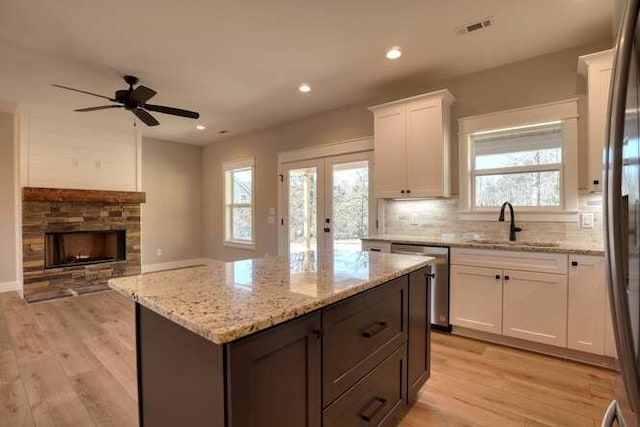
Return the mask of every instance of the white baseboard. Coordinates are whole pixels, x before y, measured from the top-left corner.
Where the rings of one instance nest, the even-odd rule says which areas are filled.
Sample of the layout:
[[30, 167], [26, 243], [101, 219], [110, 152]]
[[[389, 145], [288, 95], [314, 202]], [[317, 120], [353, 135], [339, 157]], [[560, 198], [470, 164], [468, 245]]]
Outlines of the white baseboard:
[[204, 258], [194, 258], [196, 259], [191, 259], [174, 261], [161, 263], [151, 264], [142, 265], [142, 273], [149, 273], [181, 268], [189, 267], [199, 265], [208, 265], [208, 259]]
[[16, 291], [20, 291], [20, 286], [18, 282], [16, 281], [11, 281], [7, 282], [0, 282], [0, 293]]

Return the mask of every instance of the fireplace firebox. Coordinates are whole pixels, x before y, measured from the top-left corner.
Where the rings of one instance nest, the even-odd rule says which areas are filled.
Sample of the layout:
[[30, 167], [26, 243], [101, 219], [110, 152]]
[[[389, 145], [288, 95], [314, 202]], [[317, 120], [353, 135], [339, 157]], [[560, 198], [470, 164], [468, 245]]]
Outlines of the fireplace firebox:
[[45, 232], [45, 269], [120, 261], [126, 259], [126, 230], [100, 230], [96, 231]]

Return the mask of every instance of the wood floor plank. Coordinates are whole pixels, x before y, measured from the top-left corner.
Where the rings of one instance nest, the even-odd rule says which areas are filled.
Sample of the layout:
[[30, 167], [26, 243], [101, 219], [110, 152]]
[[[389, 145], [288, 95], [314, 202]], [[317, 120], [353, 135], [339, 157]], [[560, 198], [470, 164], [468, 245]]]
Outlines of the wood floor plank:
[[107, 334], [101, 336], [85, 339], [84, 342], [102, 364], [119, 383], [125, 388], [132, 398], [136, 399], [137, 393], [137, 383], [135, 359], [135, 353], [124, 346], [118, 338]]
[[73, 388], [69, 380], [54, 355], [45, 355], [36, 360], [32, 360], [26, 364], [20, 365], [20, 373], [32, 411], [37, 426], [94, 426], [92, 419]]
[[32, 412], [22, 382], [19, 377], [7, 381], [0, 380], [0, 427], [21, 427], [34, 426], [34, 421], [32, 417]]
[[90, 372], [85, 373], [76, 377], [72, 380], [73, 386], [83, 402], [96, 424], [100, 426], [127, 427], [129, 426], [133, 427], [137, 426], [137, 403], [122, 386], [105, 368], [101, 367]]
[[28, 306], [19, 305], [10, 310], [5, 310], [4, 315], [12, 343], [12, 347], [19, 365], [27, 363], [33, 360], [36, 360], [44, 355], [52, 353], [47, 341], [46, 337], [42, 330], [37, 326], [34, 316]]

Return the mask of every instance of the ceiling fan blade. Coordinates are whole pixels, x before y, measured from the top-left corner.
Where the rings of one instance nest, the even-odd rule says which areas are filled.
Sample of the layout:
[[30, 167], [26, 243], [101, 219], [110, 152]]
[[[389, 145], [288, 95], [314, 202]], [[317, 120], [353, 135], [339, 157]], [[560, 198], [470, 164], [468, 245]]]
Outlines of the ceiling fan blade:
[[132, 93], [131, 97], [136, 101], [143, 104], [148, 100], [155, 96], [157, 92], [145, 86], [138, 86]]
[[155, 126], [159, 125], [159, 123], [153, 116], [143, 109], [139, 108], [134, 108], [132, 111], [138, 118], [148, 126]]
[[77, 109], [73, 111], [80, 112], [87, 112], [101, 110], [115, 108], [123, 108], [123, 105], [111, 105], [107, 106], [101, 106]]
[[52, 86], [82, 93], [102, 98], [107, 99], [113, 102], [117, 102], [116, 100], [106, 96], [86, 91], [69, 87], [61, 85], [56, 84], [52, 84]]
[[144, 108], [148, 109], [148, 110], [162, 113], [167, 114], [190, 118], [194, 119], [198, 119], [200, 117], [199, 113], [191, 111], [170, 107], [157, 105], [145, 104]]

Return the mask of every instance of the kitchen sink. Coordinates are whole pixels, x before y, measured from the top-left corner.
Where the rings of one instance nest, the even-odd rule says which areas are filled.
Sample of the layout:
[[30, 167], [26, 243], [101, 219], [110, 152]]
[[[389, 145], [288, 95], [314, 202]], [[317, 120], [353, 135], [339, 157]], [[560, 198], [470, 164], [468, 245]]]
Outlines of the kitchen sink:
[[548, 247], [552, 248], [561, 246], [557, 243], [551, 242], [527, 242], [517, 241], [513, 242], [511, 241], [497, 240], [477, 239], [473, 239], [468, 242], [474, 243], [492, 245], [505, 245], [514, 246], [537, 247]]

